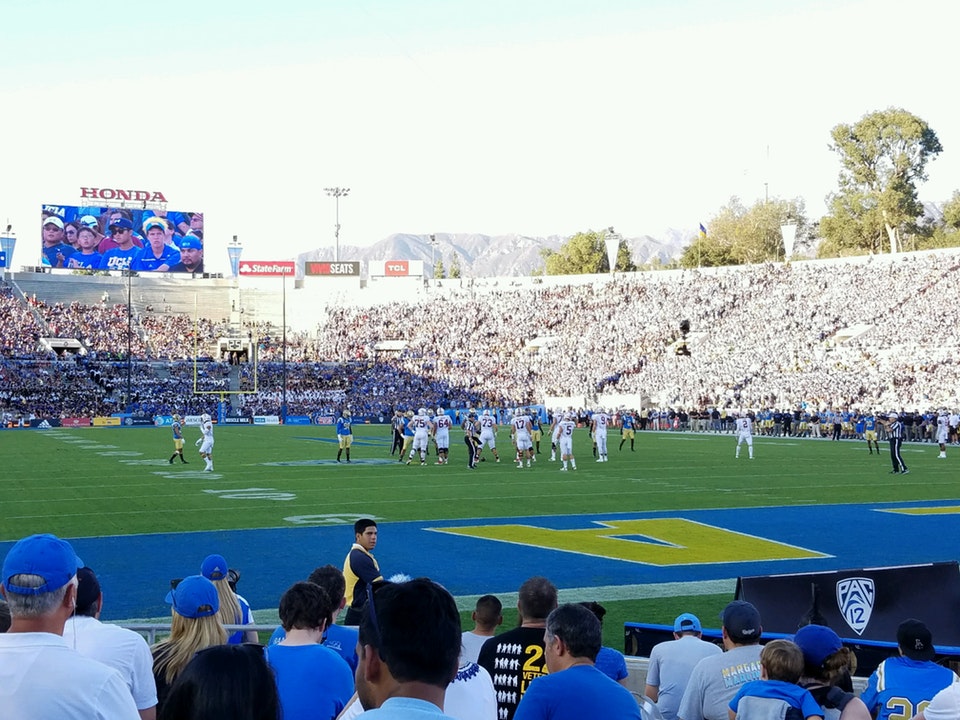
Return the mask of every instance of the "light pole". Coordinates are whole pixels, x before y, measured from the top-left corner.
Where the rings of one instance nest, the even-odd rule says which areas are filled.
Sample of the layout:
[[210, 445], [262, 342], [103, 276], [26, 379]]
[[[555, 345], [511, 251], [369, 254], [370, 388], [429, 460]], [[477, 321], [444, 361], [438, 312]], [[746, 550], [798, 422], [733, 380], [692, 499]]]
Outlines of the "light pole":
[[431, 275], [436, 279], [436, 260], [435, 256], [438, 243], [437, 239], [435, 234], [430, 234], [430, 240], [432, 252]]
[[351, 188], [342, 188], [338, 186], [334, 187], [323, 188], [326, 194], [335, 198], [336, 215], [335, 234], [335, 255], [334, 260], [339, 263], [339, 234], [340, 230], [339, 215], [339, 199], [348, 195]]

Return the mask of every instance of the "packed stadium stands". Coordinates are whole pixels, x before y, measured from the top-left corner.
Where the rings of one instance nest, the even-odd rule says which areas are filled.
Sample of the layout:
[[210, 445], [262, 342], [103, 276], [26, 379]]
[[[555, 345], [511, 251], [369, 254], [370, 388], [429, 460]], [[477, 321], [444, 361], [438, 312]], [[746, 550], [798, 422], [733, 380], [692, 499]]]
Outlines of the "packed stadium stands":
[[[650, 406], [676, 408], [859, 407], [924, 409], [956, 405], [955, 389], [960, 385], [960, 304], [956, 303], [960, 252], [947, 250], [825, 261], [595, 276], [430, 281], [413, 292], [382, 293], [366, 287], [322, 293], [318, 288], [239, 287], [233, 281], [18, 273], [7, 275], [0, 298], [0, 350], [3, 385], [0, 409], [8, 414], [42, 416], [122, 410], [130, 386], [129, 404], [144, 413], [212, 407], [217, 396], [192, 397], [196, 359], [198, 389], [250, 391], [231, 397], [235, 412], [279, 412], [285, 377], [288, 412], [332, 411], [345, 404], [365, 415], [387, 415], [393, 408], [425, 404], [512, 406], [558, 396], [582, 398], [585, 405], [622, 395], [646, 397]], [[241, 341], [245, 355], [227, 353], [223, 338]], [[57, 340], [79, 340], [79, 355]], [[682, 339], [690, 355], [676, 353]], [[681, 334], [682, 321], [689, 322], [690, 334]]]

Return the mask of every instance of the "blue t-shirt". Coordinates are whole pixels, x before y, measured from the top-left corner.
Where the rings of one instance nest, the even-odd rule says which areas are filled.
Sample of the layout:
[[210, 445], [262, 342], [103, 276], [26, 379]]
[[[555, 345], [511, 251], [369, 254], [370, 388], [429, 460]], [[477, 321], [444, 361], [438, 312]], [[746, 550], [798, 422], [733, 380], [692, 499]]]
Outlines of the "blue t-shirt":
[[[358, 664], [358, 657], [356, 650], [358, 639], [358, 629], [354, 627], [349, 627], [338, 625], [330, 625], [325, 629], [321, 644], [335, 652], [346, 661], [353, 673], [356, 669]], [[268, 644], [273, 645], [285, 639], [286, 635], [284, 628], [280, 626], [273, 633]]]
[[74, 269], [99, 269], [102, 257], [99, 253], [86, 254], [78, 252], [74, 252], [67, 260], [64, 267]]
[[616, 681], [622, 680], [628, 676], [628, 672], [625, 660], [624, 655], [618, 651], [612, 648], [604, 646], [600, 650], [595, 661], [595, 665], [599, 670], [612, 679]]
[[904, 656], [885, 659], [871, 675], [861, 697], [868, 710], [879, 720], [887, 720], [892, 717], [912, 717], [922, 710], [921, 703], [928, 702], [940, 691], [957, 680], [957, 676], [950, 670], [931, 661], [913, 660]]
[[[237, 620], [236, 624], [253, 624], [253, 619], [251, 609], [248, 602], [241, 596], [236, 595], [240, 606], [241, 617]], [[244, 636], [246, 631], [239, 630], [232, 633], [227, 640], [227, 644], [240, 644], [244, 642]]]
[[70, 257], [75, 253], [75, 249], [71, 246], [65, 243], [61, 243], [54, 246], [43, 246], [43, 253], [44, 256], [52, 267], [58, 267], [58, 262], [57, 255], [62, 254], [64, 258], [62, 267], [67, 267]]
[[130, 249], [123, 250], [118, 247], [113, 248], [105, 252], [102, 257], [99, 269], [104, 270], [124, 270], [129, 268], [140, 249], [133, 245]]
[[337, 421], [336, 426], [336, 435], [348, 435], [352, 434], [351, 425], [351, 420], [341, 416]]
[[284, 720], [313, 720], [317, 718], [334, 718], [340, 713], [354, 693], [354, 678], [347, 663], [333, 651], [319, 644], [305, 645], [268, 645], [265, 651], [266, 658], [274, 673]]
[[180, 253], [177, 249], [165, 244], [158, 259], [154, 254], [151, 246], [148, 242], [137, 254], [134, 258], [131, 264], [131, 270], [136, 272], [147, 271], [155, 271], [166, 265], [168, 269], [180, 262]]
[[745, 698], [760, 698], [784, 702], [790, 707], [800, 711], [803, 717], [817, 716], [824, 717], [824, 712], [809, 691], [795, 684], [777, 680], [755, 680], [747, 683], [742, 686], [729, 704], [729, 708], [746, 720], [751, 720], [749, 699], [741, 705], [741, 701]]
[[605, 720], [640, 720], [641, 716], [637, 702], [626, 688], [612, 680], [592, 665], [575, 665], [564, 670], [534, 678], [524, 693], [514, 715], [514, 720], [578, 720], [601, 717]]

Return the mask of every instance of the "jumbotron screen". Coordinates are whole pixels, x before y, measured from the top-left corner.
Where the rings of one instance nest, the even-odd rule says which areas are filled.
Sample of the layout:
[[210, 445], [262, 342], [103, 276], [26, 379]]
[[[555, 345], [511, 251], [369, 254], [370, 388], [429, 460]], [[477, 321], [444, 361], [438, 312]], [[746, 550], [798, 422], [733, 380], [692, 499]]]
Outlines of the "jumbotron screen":
[[125, 270], [141, 272], [203, 273], [203, 239], [204, 217], [202, 212], [76, 206], [44, 204], [42, 208], [41, 236], [43, 265], [55, 268], [98, 271]]

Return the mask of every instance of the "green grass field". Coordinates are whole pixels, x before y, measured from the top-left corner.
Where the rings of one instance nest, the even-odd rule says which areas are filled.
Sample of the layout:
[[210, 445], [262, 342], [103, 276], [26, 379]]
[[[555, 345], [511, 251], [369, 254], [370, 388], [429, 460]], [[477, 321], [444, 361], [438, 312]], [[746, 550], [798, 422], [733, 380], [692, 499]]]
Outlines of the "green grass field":
[[[561, 515], [618, 512], [946, 499], [956, 497], [955, 450], [948, 462], [937, 461], [935, 445], [906, 445], [905, 453], [912, 475], [889, 475], [888, 455], [868, 456], [865, 443], [757, 437], [755, 460], [733, 460], [735, 441], [731, 436], [672, 433], [638, 433], [635, 452], [617, 451], [618, 435], [610, 436], [610, 462], [595, 464], [586, 431], [578, 431], [575, 450], [579, 459], [577, 472], [562, 473], [549, 461], [549, 441], [545, 442], [540, 460], [530, 471], [514, 468], [506, 431], [498, 436], [504, 460], [497, 465], [490, 456], [476, 471], [467, 470], [460, 435], [455, 431], [450, 466], [405, 466], [395, 461], [370, 464], [356, 461], [390, 460], [387, 426], [356, 426], [352, 465], [337, 464], [331, 427], [246, 427], [225, 426], [216, 428], [215, 473], [205, 474], [193, 443], [198, 436], [197, 428], [185, 429], [187, 465], [166, 463], [173, 449], [169, 428], [108, 429], [104, 428], [1, 432], [3, 511], [0, 515], [0, 541], [11, 541], [35, 532], [50, 532], [66, 537], [81, 537], [288, 527], [289, 517], [362, 513], [393, 521]], [[622, 646], [622, 622], [628, 620], [669, 623], [679, 612], [689, 610], [715, 617], [730, 595], [709, 595], [605, 601], [609, 613], [604, 625], [607, 644]], [[293, 498], [277, 502], [279, 493]]]

